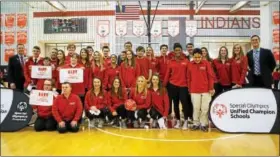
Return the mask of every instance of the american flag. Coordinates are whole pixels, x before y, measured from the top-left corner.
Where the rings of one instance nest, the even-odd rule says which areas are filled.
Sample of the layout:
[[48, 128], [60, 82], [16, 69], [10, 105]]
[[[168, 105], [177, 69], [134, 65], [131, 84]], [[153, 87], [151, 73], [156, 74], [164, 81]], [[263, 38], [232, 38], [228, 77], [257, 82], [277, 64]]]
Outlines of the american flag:
[[139, 5], [122, 5], [120, 9], [120, 7], [118, 4], [116, 7], [116, 12], [115, 17], [116, 15], [116, 20], [137, 20], [141, 19], [139, 17], [139, 7], [140, 9]]

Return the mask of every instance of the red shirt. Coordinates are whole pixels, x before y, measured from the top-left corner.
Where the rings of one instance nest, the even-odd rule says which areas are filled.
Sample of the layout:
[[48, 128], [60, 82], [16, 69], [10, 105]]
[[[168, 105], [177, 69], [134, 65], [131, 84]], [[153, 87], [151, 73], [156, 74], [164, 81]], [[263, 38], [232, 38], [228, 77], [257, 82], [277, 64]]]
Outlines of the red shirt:
[[273, 75], [273, 80], [280, 80], [280, 73], [275, 71], [274, 73], [273, 71], [272, 77]]
[[159, 70], [157, 69], [159, 69], [158, 64], [158, 62], [156, 58], [152, 58], [150, 61], [151, 68], [152, 70], [152, 74], [158, 73]]
[[140, 77], [140, 67], [138, 63], [135, 64], [135, 67], [131, 66], [126, 66], [126, 64], [124, 61], [121, 65], [120, 69], [120, 73], [121, 79], [122, 80], [125, 87], [126, 88], [128, 88], [135, 87], [136, 83], [136, 80], [139, 75]]
[[244, 57], [241, 57], [243, 58], [237, 60], [232, 58], [231, 61], [231, 77], [232, 83], [236, 84], [241, 85], [245, 84], [245, 79], [247, 72], [248, 63], [247, 58], [245, 55]]
[[151, 64], [150, 60], [146, 57], [141, 57], [143, 58], [136, 58], [136, 61], [140, 68], [140, 75], [143, 75], [147, 80], [149, 77], [149, 71], [151, 68]]
[[108, 102], [107, 104], [107, 94], [105, 90], [103, 92], [103, 96], [100, 92], [98, 96], [94, 95], [96, 94], [91, 94], [91, 90], [90, 90], [86, 93], [85, 100], [85, 110], [89, 111], [91, 106], [95, 106], [97, 109], [101, 109], [107, 106]]
[[163, 81], [166, 73], [167, 71], [167, 66], [169, 61], [167, 56], [159, 56], [161, 57], [157, 57], [158, 67], [158, 71], [160, 76], [160, 80]]
[[105, 69], [106, 71], [105, 66], [105, 64], [102, 70], [101, 67], [99, 67], [95, 65], [95, 66], [92, 67], [92, 78], [96, 78], [94, 77], [100, 78], [102, 82], [103, 82], [105, 75]]
[[161, 95], [159, 90], [155, 91], [152, 89], [150, 90], [151, 94], [152, 106], [158, 111], [160, 112], [162, 116], [168, 116], [169, 110], [169, 99], [167, 91], [163, 91], [162, 95]]
[[111, 58], [109, 56], [108, 58], [104, 58], [104, 67], [106, 68], [111, 67]]
[[225, 63], [221, 63], [223, 62], [217, 59], [216, 58], [213, 62], [213, 66], [216, 72], [216, 76], [218, 81], [221, 85], [231, 85], [231, 67], [230, 60], [225, 61]]
[[70, 64], [71, 62], [71, 55], [70, 57], [69, 55], [65, 57], [65, 59], [64, 63], [66, 64]]
[[134, 100], [135, 101], [137, 106], [137, 110], [142, 109], [149, 109], [151, 106], [151, 93], [148, 89], [147, 92], [146, 96], [144, 92], [140, 93], [135, 94], [137, 93], [135, 93], [135, 89], [133, 88], [130, 93], [130, 98]]
[[32, 81], [36, 86], [37, 82], [38, 79], [32, 79], [31, 76], [31, 70], [33, 65], [41, 65], [39, 66], [43, 65], [43, 59], [39, 57], [37, 60], [37, 64], [35, 64], [35, 59], [34, 61], [33, 57], [30, 57], [27, 61], [24, 66], [24, 74], [25, 80], [24, 87], [27, 87]]
[[83, 64], [80, 60], [79, 64], [80, 62], [80, 66], [81, 65], [85, 68], [84, 73], [84, 80], [83, 84], [84, 82], [84, 87], [88, 89], [91, 89], [92, 85], [92, 71], [90, 63], [89, 65]]
[[181, 55], [180, 59], [179, 60], [175, 60], [175, 58], [171, 59], [167, 67], [167, 70], [163, 84], [166, 86], [168, 82], [169, 82], [174, 85], [181, 87], [187, 87], [187, 72], [189, 61], [186, 59]]
[[123, 87], [122, 92], [122, 97], [121, 99], [118, 95], [117, 97], [117, 94], [112, 94], [110, 90], [108, 93], [108, 103], [110, 107], [110, 111], [112, 112], [116, 111], [116, 110], [119, 106], [124, 105], [124, 104], [127, 99], [127, 94], [125, 89]]
[[[118, 76], [121, 79], [120, 76], [120, 68], [121, 67], [117, 66], [114, 68], [111, 66], [107, 68], [105, 72], [104, 84], [103, 87], [104, 85], [105, 89], [111, 89], [111, 87], [113, 83], [114, 78]], [[122, 81], [121, 81], [122, 85], [123, 85]]]
[[57, 67], [57, 64], [58, 60], [56, 59], [52, 60], [51, 58], [51, 62], [50, 60], [52, 66], [55, 68]]
[[209, 62], [203, 60], [199, 63], [198, 64], [193, 61], [191, 61], [188, 67], [188, 84], [190, 93], [207, 93], [211, 90], [213, 90], [214, 82], [214, 73], [212, 68]]
[[55, 119], [58, 123], [62, 121], [77, 121], [81, 118], [83, 110], [82, 105], [82, 103], [79, 97], [79, 96], [76, 95], [71, 93], [67, 99], [64, 95], [60, 95], [56, 98], [52, 107], [52, 113]]

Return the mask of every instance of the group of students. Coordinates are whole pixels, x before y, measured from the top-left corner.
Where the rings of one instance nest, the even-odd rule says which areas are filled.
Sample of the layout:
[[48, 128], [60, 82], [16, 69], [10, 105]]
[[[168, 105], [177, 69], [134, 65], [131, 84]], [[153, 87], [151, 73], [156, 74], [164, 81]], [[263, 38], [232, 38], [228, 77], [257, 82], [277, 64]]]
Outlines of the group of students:
[[[35, 123], [35, 130], [39, 131], [44, 130], [53, 130], [57, 129], [60, 133], [66, 132], [67, 130], [75, 132], [79, 129], [80, 120], [83, 114], [91, 121], [89, 123], [91, 127], [102, 127], [105, 120], [109, 121], [122, 127], [126, 127], [129, 123], [136, 127], [143, 127], [148, 121], [151, 127], [155, 127], [166, 128], [166, 120], [172, 111], [172, 106], [175, 113], [175, 121], [174, 128], [188, 129], [190, 123], [193, 123], [191, 130], [197, 130], [208, 131], [208, 112], [211, 99], [224, 91], [233, 88], [240, 88], [247, 85], [248, 60], [239, 44], [234, 45], [232, 53], [233, 58], [229, 58], [229, 52], [226, 46], [222, 46], [219, 50], [218, 58], [212, 60], [209, 56], [207, 48], [194, 48], [192, 43], [187, 44], [188, 55], [183, 53], [183, 49], [180, 43], [175, 43], [172, 51], [168, 53], [168, 45], [160, 45], [161, 56], [155, 56], [152, 46], [145, 48], [141, 46], [136, 48], [136, 54], [132, 51], [132, 42], [126, 42], [124, 45], [125, 50], [118, 56], [114, 54], [109, 56], [110, 50], [108, 46], [102, 47], [102, 52], [94, 51], [92, 47], [82, 48], [79, 54], [75, 53], [76, 49], [74, 43], [67, 46], [68, 55], [62, 50], [53, 49], [51, 53], [51, 57], [40, 58], [40, 49], [37, 45], [33, 47], [33, 55], [25, 62], [24, 67], [25, 87], [31, 84], [36, 86], [38, 90], [51, 90], [54, 86], [61, 95], [57, 96], [54, 100], [54, 104], [51, 107], [37, 106], [32, 107], [38, 112], [38, 118]], [[84, 70], [84, 81], [80, 83], [59, 82], [59, 71], [64, 68], [80, 68]], [[53, 66], [53, 79], [31, 79], [31, 66], [36, 65]], [[128, 100], [132, 100], [136, 103], [136, 107], [130, 108], [125, 107]], [[181, 102], [184, 116], [184, 120], [181, 121], [179, 102]]]

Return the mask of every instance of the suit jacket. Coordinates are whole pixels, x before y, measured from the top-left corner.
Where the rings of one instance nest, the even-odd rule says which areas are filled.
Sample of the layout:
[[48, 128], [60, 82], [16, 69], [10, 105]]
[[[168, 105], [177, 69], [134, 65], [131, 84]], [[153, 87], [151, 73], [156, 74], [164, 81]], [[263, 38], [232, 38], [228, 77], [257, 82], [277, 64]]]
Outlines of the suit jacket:
[[[265, 85], [266, 86], [270, 87], [273, 82], [272, 73], [274, 69], [276, 66], [276, 62], [272, 53], [271, 50], [262, 48], [260, 48], [260, 70], [262, 79]], [[253, 76], [254, 74], [254, 65], [253, 50], [250, 50], [247, 54], [248, 61], [248, 65], [250, 69], [248, 75]], [[248, 80], [251, 82], [254, 82], [253, 77], [248, 77], [252, 80]]]
[[11, 83], [15, 83], [17, 89], [23, 89], [23, 87], [25, 80], [23, 67], [21, 65], [20, 59], [18, 55], [13, 55], [15, 56], [10, 57], [8, 65], [8, 82]]

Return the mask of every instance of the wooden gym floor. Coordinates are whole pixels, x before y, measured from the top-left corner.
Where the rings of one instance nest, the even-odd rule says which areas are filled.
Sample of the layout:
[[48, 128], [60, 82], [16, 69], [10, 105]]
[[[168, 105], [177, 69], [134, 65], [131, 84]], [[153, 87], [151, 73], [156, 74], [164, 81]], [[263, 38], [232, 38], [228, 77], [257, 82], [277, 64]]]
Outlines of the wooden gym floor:
[[10, 133], [1, 133], [1, 156], [65, 156], [95, 156], [108, 155], [131, 156], [151, 155], [172, 156], [170, 155], [179, 156], [197, 155], [204, 156], [227, 156], [225, 155], [236, 156], [240, 155], [247, 156], [253, 155], [256, 156], [279, 156], [279, 135], [259, 134], [226, 134], [214, 129], [207, 133], [199, 131], [186, 131], [171, 129], [167, 130], [149, 129], [123, 129], [115, 128], [93, 129], [89, 129], [86, 127], [82, 127], [79, 133], [58, 134], [57, 132], [35, 132], [32, 127], [27, 127], [21, 131]]

